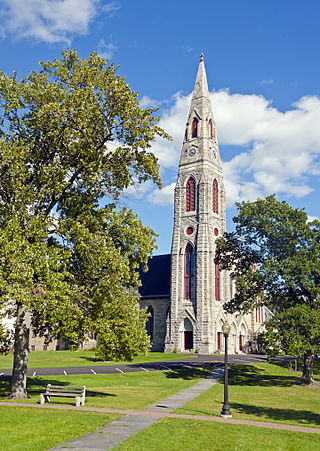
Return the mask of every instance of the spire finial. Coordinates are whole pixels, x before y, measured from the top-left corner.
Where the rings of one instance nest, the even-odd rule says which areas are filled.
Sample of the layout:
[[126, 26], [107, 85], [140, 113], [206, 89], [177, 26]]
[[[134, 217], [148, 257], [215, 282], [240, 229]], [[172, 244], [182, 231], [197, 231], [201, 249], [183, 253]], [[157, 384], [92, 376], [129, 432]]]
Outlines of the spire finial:
[[204, 55], [205, 54], [201, 53], [200, 58], [200, 62], [204, 60]]

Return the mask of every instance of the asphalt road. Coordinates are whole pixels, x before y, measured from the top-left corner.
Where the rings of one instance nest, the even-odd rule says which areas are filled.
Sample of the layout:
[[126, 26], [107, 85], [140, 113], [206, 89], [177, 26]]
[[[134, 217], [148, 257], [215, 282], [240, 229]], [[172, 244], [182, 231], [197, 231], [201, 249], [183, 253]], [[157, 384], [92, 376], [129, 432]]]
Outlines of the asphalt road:
[[[196, 368], [217, 365], [222, 365], [224, 361], [224, 355], [196, 355], [190, 358], [139, 364], [133, 364], [102, 366], [63, 367], [59, 368], [46, 368], [28, 369], [28, 376], [67, 375], [94, 374], [112, 374], [132, 372], [145, 371], [176, 370], [186, 368]], [[229, 363], [237, 364], [241, 364], [257, 362], [267, 362], [267, 357], [263, 355], [243, 354], [245, 355], [232, 355], [228, 356]], [[12, 370], [0, 370], [0, 376], [4, 376], [11, 375]]]

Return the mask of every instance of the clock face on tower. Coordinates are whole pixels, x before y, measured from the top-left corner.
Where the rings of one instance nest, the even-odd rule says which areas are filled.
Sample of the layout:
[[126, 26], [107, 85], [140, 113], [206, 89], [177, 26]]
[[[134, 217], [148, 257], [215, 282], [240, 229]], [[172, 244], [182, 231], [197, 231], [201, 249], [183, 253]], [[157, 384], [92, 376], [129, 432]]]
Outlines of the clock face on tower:
[[189, 156], [194, 156], [196, 153], [196, 149], [195, 148], [191, 148], [190, 150], [189, 148]]

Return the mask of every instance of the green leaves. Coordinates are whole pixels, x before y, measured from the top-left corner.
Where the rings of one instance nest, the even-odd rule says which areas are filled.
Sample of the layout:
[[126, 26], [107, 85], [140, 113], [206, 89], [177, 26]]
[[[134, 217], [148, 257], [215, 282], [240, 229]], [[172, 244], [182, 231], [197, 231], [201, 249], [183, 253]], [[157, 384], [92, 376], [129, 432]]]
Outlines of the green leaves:
[[[319, 349], [320, 335], [314, 331], [320, 326], [318, 317], [320, 313], [320, 222], [307, 223], [307, 215], [304, 210], [291, 208], [287, 202], [279, 202], [274, 195], [254, 202], [243, 202], [237, 205], [239, 214], [234, 218], [236, 229], [234, 233], [225, 234], [224, 238], [219, 240], [219, 257], [222, 268], [230, 270], [232, 277], [236, 280], [237, 292], [226, 308], [230, 311], [248, 311], [260, 304], [266, 304], [275, 315], [268, 325], [267, 335], [272, 347], [280, 347], [288, 352], [300, 354], [310, 349], [315, 350]], [[254, 264], [258, 270], [253, 271]]]
[[136, 93], [131, 90], [114, 65], [106, 66], [106, 61], [93, 53], [85, 60], [80, 59], [75, 50], [62, 52], [62, 57], [51, 62], [40, 62], [40, 72], [33, 71], [19, 82], [15, 73], [11, 78], [2, 73], [0, 77], [0, 246], [0, 303], [3, 307], [22, 304], [32, 313], [32, 325], [37, 333], [46, 337], [62, 336], [74, 343], [80, 343], [90, 331], [100, 337], [99, 352], [106, 352], [114, 357], [129, 357], [139, 351], [148, 349], [149, 342], [144, 329], [145, 313], [137, 310], [138, 265], [145, 264], [155, 245], [155, 236], [152, 230], [143, 226], [133, 212], [118, 208], [117, 202], [123, 190], [136, 182], [151, 180], [160, 186], [158, 159], [148, 150], [157, 136], [170, 138], [157, 124], [159, 119], [152, 108], [140, 108]]

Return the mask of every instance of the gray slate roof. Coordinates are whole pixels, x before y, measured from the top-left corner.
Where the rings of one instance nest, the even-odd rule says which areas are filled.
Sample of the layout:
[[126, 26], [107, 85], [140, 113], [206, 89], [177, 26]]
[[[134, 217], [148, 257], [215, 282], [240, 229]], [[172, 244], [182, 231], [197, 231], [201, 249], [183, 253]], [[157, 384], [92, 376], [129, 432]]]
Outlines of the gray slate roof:
[[139, 288], [139, 292], [142, 298], [145, 297], [152, 298], [170, 296], [171, 256], [171, 254], [167, 254], [163, 255], [154, 256], [148, 260], [148, 266], [149, 270], [147, 272], [143, 272], [141, 268], [139, 271], [142, 284], [143, 285]]

